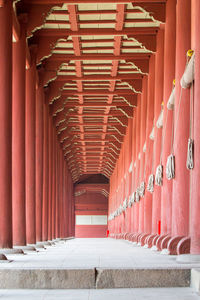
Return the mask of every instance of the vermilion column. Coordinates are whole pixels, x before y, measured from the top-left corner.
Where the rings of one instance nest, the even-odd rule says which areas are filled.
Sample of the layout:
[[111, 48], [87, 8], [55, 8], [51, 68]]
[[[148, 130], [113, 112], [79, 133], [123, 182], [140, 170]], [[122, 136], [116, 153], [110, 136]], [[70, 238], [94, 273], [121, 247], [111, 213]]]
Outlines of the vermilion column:
[[[136, 160], [135, 178], [135, 192], [140, 183], [140, 162], [139, 156], [140, 146], [140, 124], [141, 120], [140, 120], [141, 102], [141, 95], [138, 95], [138, 99], [136, 115], [135, 114], [136, 122], [136, 141], [135, 139], [136, 147], [136, 155], [135, 162]], [[135, 213], [134, 217], [135, 219], [135, 231], [138, 232], [139, 230], [139, 204], [137, 201], [135, 204], [134, 202], [135, 209], [134, 207]]]
[[[132, 119], [129, 119], [129, 138], [128, 143], [129, 155], [129, 159], [128, 163], [129, 163], [128, 169], [129, 170], [130, 165], [132, 160], [132, 122], [133, 124]], [[130, 172], [128, 171], [128, 177], [129, 177], [128, 184], [128, 196], [130, 196], [132, 192], [132, 172]], [[131, 208], [128, 208], [128, 222], [127, 220], [128, 224], [127, 230], [130, 234], [131, 230]]]
[[175, 60], [176, 38], [176, 1], [172, 0], [168, 0], [166, 4], [166, 21], [165, 26], [164, 49], [164, 75], [163, 98], [164, 104], [163, 127], [163, 154], [162, 161], [164, 169], [163, 170], [164, 175], [163, 178], [163, 183], [161, 195], [161, 234], [171, 234], [172, 212], [172, 188], [173, 180], [168, 180], [165, 175], [166, 169], [167, 158], [171, 153], [171, 145], [173, 117], [173, 111], [167, 109], [167, 103], [170, 95], [172, 91], [173, 83], [174, 78], [175, 80]]
[[[133, 125], [132, 134], [132, 160], [133, 164], [132, 177], [132, 193], [135, 192], [135, 167], [134, 167], [136, 152], [136, 145], [135, 141], [136, 131], [136, 121], [135, 114], [136, 110], [134, 109]], [[135, 221], [134, 217], [135, 205], [133, 204], [131, 208], [131, 232], [134, 233], [135, 233]]]
[[42, 241], [42, 214], [43, 188], [43, 112], [44, 94], [43, 87], [41, 83], [36, 91], [36, 241]]
[[191, 0], [183, 0], [181, 1], [177, 1], [176, 42], [176, 90], [175, 113], [175, 130], [174, 144], [175, 162], [175, 178], [173, 181], [172, 215], [172, 234], [175, 236], [187, 236], [189, 232], [189, 172], [186, 168], [187, 148], [189, 133], [189, 119], [190, 103], [189, 101], [190, 97], [189, 90], [183, 90], [182, 95], [179, 117], [178, 114], [178, 110], [181, 92], [180, 80], [185, 70], [186, 58], [186, 54], [189, 48], [190, 50], [191, 35], [190, 31], [191, 17]]
[[19, 41], [13, 44], [13, 80], [12, 84], [13, 88], [12, 116], [12, 186], [13, 212], [12, 216], [13, 220], [13, 245], [26, 245], [26, 228], [25, 205], [25, 71], [26, 49], [26, 41], [25, 28], [21, 24], [21, 35]]
[[48, 127], [49, 113], [49, 109], [48, 105], [44, 103], [43, 110], [43, 129], [44, 127], [43, 135], [43, 196], [42, 215], [42, 238], [45, 242], [48, 238], [48, 212], [49, 182], [49, 140], [48, 135], [49, 137]]
[[[147, 78], [146, 75], [143, 79], [142, 89], [141, 102], [141, 114], [140, 133], [141, 137], [140, 142], [140, 148], [141, 158], [140, 162], [141, 166], [141, 181], [140, 183], [145, 180], [144, 175], [145, 175], [144, 171], [145, 167], [145, 153], [143, 152], [143, 148], [145, 143], [146, 135], [146, 123], [147, 103]], [[140, 199], [139, 208], [139, 232], [144, 232], [144, 198], [142, 198]]]
[[52, 181], [53, 179], [52, 186], [52, 239], [55, 239], [56, 237], [55, 224], [56, 220], [56, 137], [55, 128], [53, 128], [53, 154], [52, 158], [53, 162], [52, 175]]
[[0, 45], [0, 92], [0, 99], [1, 103], [0, 116], [1, 123], [0, 130], [0, 201], [0, 248], [8, 248], [12, 247], [12, 193], [11, 189], [12, 183], [12, 136], [12, 2], [13, 1], [9, 0], [4, 3], [4, 6], [0, 8], [0, 36], [1, 40]]
[[[161, 104], [163, 100], [163, 70], [164, 62], [163, 58], [164, 54], [164, 28], [162, 27], [159, 31], [157, 35], [157, 49], [155, 59], [155, 94], [154, 111], [155, 125], [154, 130], [155, 134], [154, 143], [155, 143], [154, 148], [155, 152], [154, 167], [154, 174], [156, 174], [156, 169], [159, 164], [160, 164], [161, 150], [162, 134], [162, 130], [161, 128], [157, 128], [156, 123], [161, 111]], [[152, 233], [157, 235], [158, 231], [158, 222], [160, 221], [161, 217], [161, 187], [156, 185], [154, 187], [153, 199], [152, 214]]]
[[53, 183], [52, 179], [52, 175], [53, 159], [52, 160], [53, 152], [53, 132], [52, 123], [52, 119], [49, 115], [48, 121], [49, 121], [49, 141], [49, 152], [48, 150], [49, 158], [49, 189], [48, 206], [48, 239], [51, 240], [52, 238], [52, 183]]
[[60, 179], [59, 184], [59, 211], [60, 227], [60, 237], [62, 237], [63, 227], [63, 156], [61, 148], [59, 146], [60, 160], [60, 168], [59, 181]]
[[57, 157], [56, 172], [56, 238], [59, 238], [60, 236], [60, 216], [59, 212], [60, 202], [59, 203], [60, 199], [60, 159], [59, 146], [57, 141], [56, 153]]
[[200, 234], [199, 230], [200, 220], [199, 216], [200, 206], [200, 192], [199, 188], [200, 174], [200, 162], [199, 158], [200, 154], [200, 115], [199, 117], [200, 109], [200, 101], [199, 103], [200, 95], [200, 46], [199, 34], [200, 22], [200, 3], [198, 0], [194, 0], [193, 3], [194, 7], [193, 8], [193, 13], [195, 29], [194, 36], [195, 63], [195, 83], [194, 106], [194, 164], [194, 168], [192, 172], [191, 198], [191, 219], [190, 223], [191, 247], [191, 251], [190, 249], [191, 254], [200, 254]]
[[36, 121], [35, 117], [36, 107], [36, 66], [34, 60], [34, 52], [32, 58], [32, 64], [30, 69], [26, 70], [26, 117], [25, 115], [26, 121], [25, 137], [26, 139], [26, 238], [28, 244], [36, 244], [36, 224], [35, 219], [36, 221], [35, 208], [35, 127]]
[[[148, 88], [147, 105], [146, 127], [146, 143], [145, 164], [146, 168], [145, 177], [146, 187], [147, 185], [149, 176], [152, 172], [152, 168], [153, 148], [153, 144], [149, 137], [150, 134], [153, 127], [154, 111], [154, 94], [155, 72], [155, 57], [156, 56], [152, 55], [149, 62]], [[148, 191], [146, 189], [145, 193], [144, 202], [144, 225], [145, 233], [151, 233], [152, 227], [152, 194]]]

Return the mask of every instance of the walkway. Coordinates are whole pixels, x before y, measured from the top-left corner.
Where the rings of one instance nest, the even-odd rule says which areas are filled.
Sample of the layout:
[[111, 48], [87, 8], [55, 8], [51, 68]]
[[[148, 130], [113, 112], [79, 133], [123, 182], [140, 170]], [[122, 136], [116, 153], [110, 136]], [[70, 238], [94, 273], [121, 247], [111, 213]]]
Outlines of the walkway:
[[5, 262], [0, 264], [0, 289], [0, 299], [39, 299], [48, 300], [52, 299], [91, 300], [104, 300], [109, 299], [124, 300], [138, 300], [142, 299], [151, 300], [158, 298], [162, 300], [198, 300], [200, 297], [189, 287], [190, 271], [189, 269], [193, 267], [200, 267], [200, 265], [184, 265], [176, 263], [174, 256], [161, 255], [148, 249], [144, 249], [123, 240], [103, 239], [74, 239], [65, 242], [61, 241], [52, 246], [38, 252], [27, 252], [27, 255], [9, 255], [8, 258], [14, 260], [11, 262]]
[[4, 263], [0, 264], [0, 268], [20, 268], [24, 269], [35, 268], [51, 268], [55, 269], [60, 268], [64, 269], [81, 268], [185, 268], [200, 267], [200, 264], [178, 264], [176, 261], [176, 256], [161, 255], [160, 252], [154, 252], [149, 249], [145, 249], [137, 246], [127, 241], [111, 239], [73, 239], [66, 242], [61, 242], [55, 246], [48, 247], [46, 251], [44, 250], [37, 253], [31, 252], [27, 255], [9, 255], [8, 258], [12, 259], [13, 263]]

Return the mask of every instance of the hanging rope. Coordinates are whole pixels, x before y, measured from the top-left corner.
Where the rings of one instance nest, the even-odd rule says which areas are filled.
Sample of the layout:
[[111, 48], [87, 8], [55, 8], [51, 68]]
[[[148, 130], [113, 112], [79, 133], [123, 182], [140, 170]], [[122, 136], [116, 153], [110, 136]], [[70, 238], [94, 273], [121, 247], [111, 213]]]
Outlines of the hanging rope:
[[[157, 140], [157, 129], [156, 132], [156, 136], [154, 137], [153, 150], [152, 166], [152, 171], [148, 179], [148, 181], [147, 190], [151, 193], [155, 192], [154, 191], [154, 175], [153, 173], [154, 169], [155, 149], [155, 143], [156, 145], [155, 141]], [[155, 127], [154, 121], [153, 124]]]
[[[174, 130], [174, 109], [173, 111], [173, 115], [172, 126], [171, 143], [171, 154], [168, 156], [166, 166], [166, 178], [169, 180], [173, 179], [175, 176], [175, 157], [173, 153], [173, 148], [174, 148], [173, 144]], [[179, 98], [178, 117], [179, 116], [180, 104], [180, 102], [181, 98]], [[174, 89], [175, 91], [175, 80], [173, 81]], [[182, 97], [182, 88], [181, 90], [181, 95]]]
[[140, 197], [142, 197], [143, 199], [145, 192], [145, 176], [146, 162], [146, 157], [145, 153], [146, 149], [144, 152], [144, 146], [143, 149], [144, 160], [143, 175], [143, 180], [140, 185], [139, 190]]
[[147, 190], [152, 193], [154, 192], [154, 176], [155, 175], [151, 174], [148, 179], [148, 181]]
[[[166, 120], [164, 128], [164, 137], [162, 133], [161, 149], [160, 160], [160, 164], [157, 166], [156, 171], [155, 180], [155, 184], [158, 186], [162, 186], [163, 182], [163, 171], [162, 160], [163, 146], [163, 142], [165, 137], [166, 127], [167, 121], [167, 117]], [[162, 105], [162, 112], [160, 113], [163, 113], [163, 102]]]
[[194, 108], [193, 103], [194, 105], [193, 96], [193, 82], [191, 87], [190, 94], [190, 124], [189, 133], [188, 146], [187, 157], [186, 166], [188, 170], [190, 170], [194, 168], [194, 145], [193, 132], [193, 128], [194, 112]]

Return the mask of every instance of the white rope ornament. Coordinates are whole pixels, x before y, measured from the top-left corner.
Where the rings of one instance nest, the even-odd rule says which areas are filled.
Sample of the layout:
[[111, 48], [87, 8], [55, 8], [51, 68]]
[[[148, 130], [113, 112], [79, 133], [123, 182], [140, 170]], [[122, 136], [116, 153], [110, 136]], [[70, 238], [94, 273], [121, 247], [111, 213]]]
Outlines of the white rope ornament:
[[190, 93], [190, 120], [189, 137], [188, 142], [187, 157], [186, 166], [188, 170], [192, 170], [194, 167], [194, 147], [193, 130], [193, 122], [194, 118], [193, 95], [193, 84], [192, 82]]
[[167, 159], [166, 170], [166, 176], [168, 180], [170, 180], [174, 178], [175, 176], [175, 156], [172, 154], [170, 154]]
[[132, 206], [132, 204], [131, 195], [129, 196], [128, 207], [131, 208]]
[[161, 164], [157, 166], [155, 178], [155, 184], [158, 186], [162, 186], [163, 182], [163, 167]]
[[145, 183], [143, 180], [140, 185], [139, 191], [140, 197], [144, 197], [145, 191]]
[[137, 188], [135, 193], [136, 197], [135, 201], [136, 199], [136, 202], [138, 202], [140, 201], [140, 188]]
[[154, 191], [154, 176], [155, 175], [151, 174], [148, 179], [148, 181], [147, 190], [151, 193], [155, 192]]

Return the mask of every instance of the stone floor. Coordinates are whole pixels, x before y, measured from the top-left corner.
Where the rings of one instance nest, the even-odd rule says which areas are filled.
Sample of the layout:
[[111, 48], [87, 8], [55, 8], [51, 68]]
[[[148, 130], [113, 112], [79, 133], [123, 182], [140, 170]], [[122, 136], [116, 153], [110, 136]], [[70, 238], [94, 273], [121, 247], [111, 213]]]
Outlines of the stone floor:
[[0, 300], [6, 299], [18, 300], [156, 300], [154, 299], [163, 300], [199, 300], [200, 298], [191, 288], [150, 288], [143, 289], [121, 289], [87, 290], [25, 290], [0, 290]]
[[12, 262], [6, 262], [0, 263], [0, 270], [6, 268], [31, 269], [38, 268], [49, 269], [47, 268], [55, 269], [98, 268], [174, 268], [194, 268], [192, 267], [200, 268], [200, 264], [181, 264], [176, 262], [176, 256], [161, 255], [160, 252], [156, 252], [136, 246], [127, 241], [111, 239], [72, 239], [65, 242], [60, 242], [53, 246], [48, 247], [47, 250], [42, 250], [36, 253], [30, 252], [26, 255], [16, 254], [7, 256]]
[[[47, 247], [47, 249], [36, 252], [29, 252], [25, 255], [18, 254], [12, 255], [8, 255], [9, 262], [0, 262], [0, 274], [8, 269], [11, 273], [17, 270], [31, 270], [35, 272], [38, 270], [65, 270], [104, 269], [115, 269], [119, 270], [128, 269], [183, 269], [200, 268], [200, 264], [178, 264], [175, 256], [162, 255], [158, 252], [154, 252], [149, 249], [145, 249], [124, 240], [104, 239], [73, 239], [65, 242], [61, 241], [54, 246]], [[139, 299], [148, 300], [158, 299], [165, 300], [200, 300], [200, 296], [192, 289], [188, 287], [146, 288], [135, 288], [93, 289], [65, 289], [50, 289], [46, 288], [42, 289], [0, 289], [0, 299], [26, 299], [30, 300], [35, 299], [49, 299], [94, 300], [125, 300], [141, 300]], [[1, 282], [4, 277], [1, 277]]]

